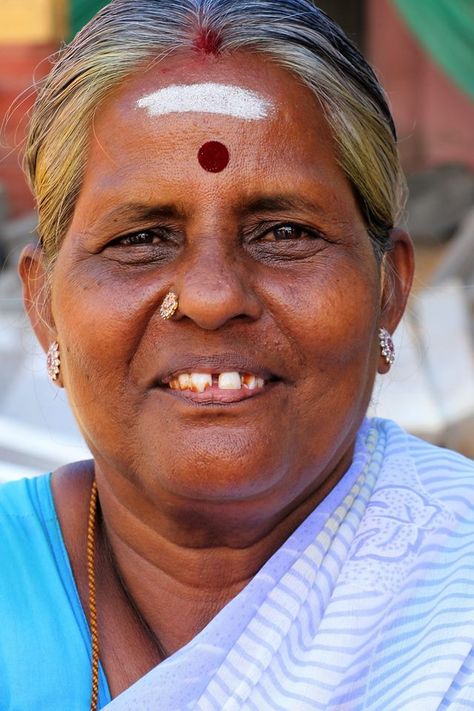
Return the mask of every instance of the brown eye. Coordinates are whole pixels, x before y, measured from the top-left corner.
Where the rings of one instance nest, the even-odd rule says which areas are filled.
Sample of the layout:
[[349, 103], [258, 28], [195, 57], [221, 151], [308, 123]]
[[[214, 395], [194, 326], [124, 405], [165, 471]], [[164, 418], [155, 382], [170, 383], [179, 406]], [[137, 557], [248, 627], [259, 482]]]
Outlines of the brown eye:
[[137, 245], [154, 244], [160, 242], [160, 237], [155, 231], [147, 230], [144, 231], [128, 235], [127, 235], [117, 240], [116, 244], [126, 246]]
[[264, 241], [279, 241], [298, 240], [302, 238], [315, 238], [319, 236], [314, 231], [302, 226], [294, 224], [282, 224], [271, 228], [263, 236]]
[[273, 231], [274, 239], [279, 240], [294, 239], [300, 237], [302, 232], [301, 228], [298, 228], [292, 225], [281, 225], [283, 226], [276, 227]]

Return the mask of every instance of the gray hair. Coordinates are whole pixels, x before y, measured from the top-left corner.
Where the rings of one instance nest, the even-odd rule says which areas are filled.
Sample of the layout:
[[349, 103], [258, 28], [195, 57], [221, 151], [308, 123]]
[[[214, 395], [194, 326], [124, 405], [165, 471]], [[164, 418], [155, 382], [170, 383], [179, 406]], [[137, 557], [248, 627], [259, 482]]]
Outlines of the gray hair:
[[99, 104], [128, 76], [138, 71], [144, 64], [159, 61], [174, 51], [209, 52], [222, 55], [239, 50], [262, 54], [303, 81], [314, 93], [322, 106], [336, 144], [337, 158], [355, 194], [378, 258], [389, 248], [388, 232], [399, 218], [404, 206], [405, 184], [399, 161], [394, 124], [383, 92], [372, 70], [360, 53], [331, 19], [308, 0], [114, 0], [94, 17], [58, 55], [56, 63], [41, 87], [32, 115], [25, 153], [25, 166], [37, 201], [40, 240], [49, 263], [53, 263], [70, 223], [81, 187], [94, 114]]

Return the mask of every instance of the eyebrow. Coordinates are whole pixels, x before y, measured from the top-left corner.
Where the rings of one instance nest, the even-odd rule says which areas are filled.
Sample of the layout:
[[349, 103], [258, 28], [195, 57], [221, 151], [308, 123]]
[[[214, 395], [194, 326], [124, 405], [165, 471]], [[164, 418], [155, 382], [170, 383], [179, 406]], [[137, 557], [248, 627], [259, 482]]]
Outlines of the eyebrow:
[[162, 220], [170, 220], [182, 218], [184, 214], [183, 210], [179, 209], [177, 205], [169, 204], [160, 205], [156, 204], [151, 205], [137, 202], [131, 202], [122, 204], [114, 208], [99, 216], [93, 223], [93, 228], [98, 228], [104, 223], [112, 220], [117, 221], [130, 219], [147, 221]]
[[[250, 199], [242, 199], [234, 208], [234, 212], [240, 216], [247, 217], [261, 213], [274, 214], [284, 212], [300, 212], [320, 214], [326, 212], [318, 201], [306, 199], [296, 195], [292, 196], [281, 194], [275, 195], [258, 195]], [[146, 204], [138, 202], [131, 202], [122, 204], [108, 211], [93, 222], [92, 228], [98, 229], [107, 221], [136, 220], [148, 222], [167, 220], [179, 220], [185, 217], [185, 210], [174, 204]]]
[[315, 200], [306, 199], [296, 195], [291, 195], [278, 194], [276, 195], [263, 195], [257, 196], [249, 200], [242, 200], [237, 209], [240, 214], [247, 216], [257, 213], [301, 212], [305, 212], [318, 213], [327, 212], [327, 207], [325, 211], [323, 206]]

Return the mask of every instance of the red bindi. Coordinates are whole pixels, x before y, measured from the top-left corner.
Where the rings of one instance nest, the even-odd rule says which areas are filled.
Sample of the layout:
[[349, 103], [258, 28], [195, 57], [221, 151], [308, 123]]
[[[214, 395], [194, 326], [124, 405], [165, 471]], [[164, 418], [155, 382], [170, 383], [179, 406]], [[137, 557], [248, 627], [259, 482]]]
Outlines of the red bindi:
[[198, 152], [198, 160], [203, 169], [213, 173], [220, 172], [225, 169], [229, 161], [229, 151], [225, 145], [217, 141], [209, 141], [201, 146]]

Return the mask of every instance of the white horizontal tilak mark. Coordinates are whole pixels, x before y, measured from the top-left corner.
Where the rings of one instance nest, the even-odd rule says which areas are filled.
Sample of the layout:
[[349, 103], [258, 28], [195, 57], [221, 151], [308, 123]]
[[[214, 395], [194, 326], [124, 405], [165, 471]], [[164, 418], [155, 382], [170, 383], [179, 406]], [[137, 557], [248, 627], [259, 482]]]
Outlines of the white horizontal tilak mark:
[[154, 116], [185, 112], [197, 112], [226, 115], [247, 120], [258, 120], [266, 118], [273, 104], [257, 92], [242, 88], [237, 86], [214, 83], [200, 83], [189, 85], [171, 85], [145, 96], [137, 101], [138, 107], [147, 109], [149, 114]]

